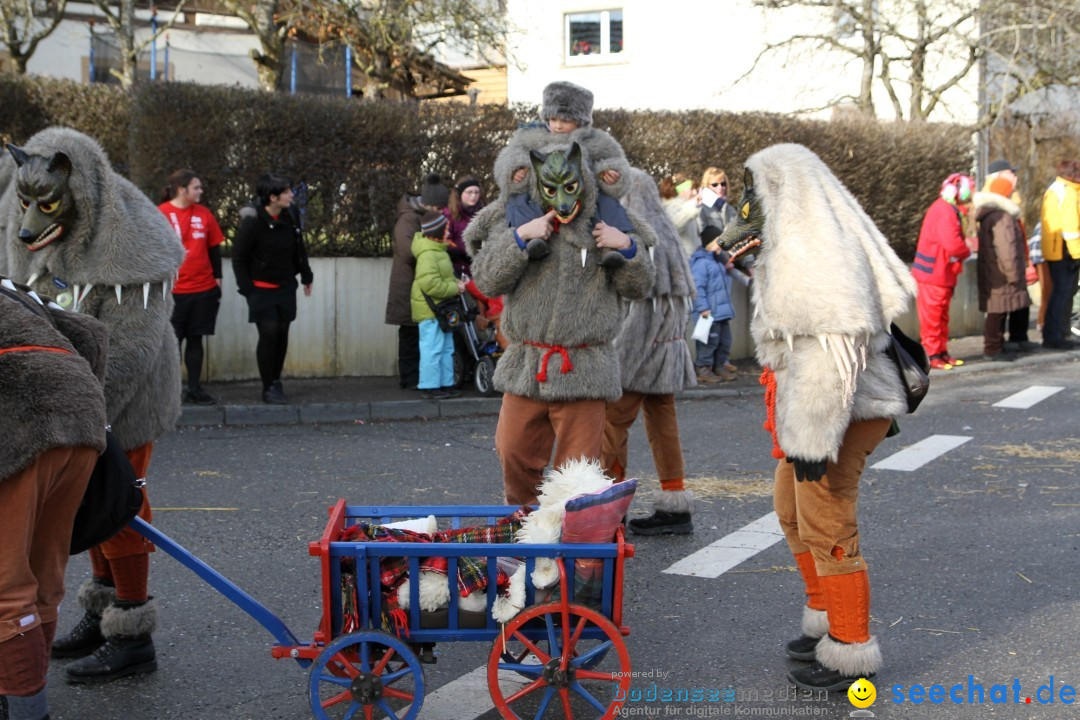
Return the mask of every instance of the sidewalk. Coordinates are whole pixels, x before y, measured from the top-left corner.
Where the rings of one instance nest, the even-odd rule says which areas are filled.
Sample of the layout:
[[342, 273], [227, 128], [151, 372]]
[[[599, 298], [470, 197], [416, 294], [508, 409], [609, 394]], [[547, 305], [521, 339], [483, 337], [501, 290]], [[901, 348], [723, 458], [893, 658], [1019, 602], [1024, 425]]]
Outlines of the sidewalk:
[[[289, 404], [280, 406], [261, 403], [261, 384], [256, 381], [205, 384], [205, 389], [219, 402], [212, 406], [184, 405], [178, 425], [185, 426], [294, 424], [301, 423], [354, 423], [498, 414], [501, 404], [501, 396], [485, 398], [470, 387], [465, 388], [461, 397], [438, 401], [421, 399], [418, 392], [400, 389], [396, 377], [343, 377], [331, 378], [282, 379]], [[970, 358], [965, 365], [949, 371], [932, 371], [932, 380], [955, 374], [976, 373], [1080, 359], [1080, 350], [1067, 352], [1041, 350], [1021, 356], [1016, 362], [989, 362], [982, 359], [982, 336], [970, 336], [950, 341], [950, 352], [958, 358]], [[763, 394], [763, 390], [757, 381], [761, 370], [753, 359], [742, 359], [734, 363], [738, 368], [736, 381], [690, 389], [680, 394], [679, 399], [702, 399]]]

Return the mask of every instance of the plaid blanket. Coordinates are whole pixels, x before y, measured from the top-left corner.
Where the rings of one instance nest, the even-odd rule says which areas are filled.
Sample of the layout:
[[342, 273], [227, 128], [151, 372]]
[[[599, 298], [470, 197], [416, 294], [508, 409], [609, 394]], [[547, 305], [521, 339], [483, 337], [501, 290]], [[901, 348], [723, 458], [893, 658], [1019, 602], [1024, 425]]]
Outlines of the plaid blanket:
[[[498, 520], [495, 525], [476, 526], [440, 531], [431, 535], [369, 523], [358, 523], [345, 529], [341, 540], [357, 542], [466, 543], [513, 543], [522, 521], [532, 511], [527, 507], [523, 507], [510, 515]], [[380, 585], [383, 613], [382, 628], [397, 635], [408, 634], [407, 615], [398, 605], [397, 590], [408, 577], [409, 559], [405, 557], [384, 557], [380, 564]], [[487, 557], [459, 557], [457, 564], [457, 584], [461, 598], [488, 586]], [[420, 570], [447, 575], [449, 563], [447, 556], [420, 557]], [[343, 595], [348, 601], [350, 592], [355, 597], [355, 575], [346, 583], [347, 573], [343, 572], [342, 587]], [[506, 592], [510, 578], [500, 570], [496, 578], [497, 592]], [[358, 617], [351, 617], [346, 611], [346, 625], [358, 625]], [[357, 607], [354, 603], [345, 602], [346, 606]]]

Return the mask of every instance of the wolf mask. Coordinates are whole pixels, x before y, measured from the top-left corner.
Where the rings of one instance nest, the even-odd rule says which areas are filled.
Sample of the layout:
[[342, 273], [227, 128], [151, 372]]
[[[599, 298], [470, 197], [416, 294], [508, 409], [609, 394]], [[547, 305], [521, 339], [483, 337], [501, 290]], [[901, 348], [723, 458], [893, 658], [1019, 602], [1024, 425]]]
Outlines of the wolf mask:
[[748, 168], [744, 172], [744, 189], [738, 204], [738, 215], [737, 220], [728, 224], [718, 241], [721, 248], [730, 253], [732, 260], [747, 254], [753, 255], [760, 251], [764, 237], [765, 213], [759, 198], [752, 171]]
[[567, 224], [574, 220], [581, 211], [584, 192], [584, 184], [582, 180], [582, 154], [580, 146], [574, 141], [568, 152], [554, 151], [546, 154], [536, 150], [529, 151], [532, 162], [541, 204], [545, 212], [554, 210], [559, 224]]
[[77, 217], [77, 207], [69, 186], [72, 164], [68, 156], [62, 152], [57, 152], [50, 157], [31, 155], [9, 143], [7, 147], [18, 167], [15, 179], [17, 196], [23, 212], [18, 238], [32, 252], [39, 251], [64, 236], [66, 230], [73, 225]]

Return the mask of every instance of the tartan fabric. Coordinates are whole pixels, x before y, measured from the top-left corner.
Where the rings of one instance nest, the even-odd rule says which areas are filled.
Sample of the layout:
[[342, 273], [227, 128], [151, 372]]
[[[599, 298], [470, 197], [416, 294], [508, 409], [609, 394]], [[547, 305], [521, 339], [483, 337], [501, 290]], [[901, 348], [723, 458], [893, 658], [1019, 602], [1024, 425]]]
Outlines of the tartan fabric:
[[[510, 515], [498, 520], [495, 525], [470, 527], [440, 531], [431, 535], [364, 522], [346, 528], [342, 535], [342, 541], [359, 542], [470, 543], [513, 543], [522, 521], [531, 511], [529, 507], [522, 507]], [[403, 630], [407, 634], [406, 620], [397, 600], [397, 590], [408, 577], [409, 559], [405, 557], [384, 557], [380, 564], [380, 581], [383, 613], [382, 628], [400, 635]], [[487, 558], [483, 557], [458, 557], [457, 577], [459, 593], [463, 597], [487, 587]], [[420, 558], [420, 570], [448, 575], [448, 558], [443, 556]], [[505, 591], [510, 580], [503, 571], [498, 571], [496, 581], [498, 591]], [[350, 591], [343, 587], [344, 593]]]

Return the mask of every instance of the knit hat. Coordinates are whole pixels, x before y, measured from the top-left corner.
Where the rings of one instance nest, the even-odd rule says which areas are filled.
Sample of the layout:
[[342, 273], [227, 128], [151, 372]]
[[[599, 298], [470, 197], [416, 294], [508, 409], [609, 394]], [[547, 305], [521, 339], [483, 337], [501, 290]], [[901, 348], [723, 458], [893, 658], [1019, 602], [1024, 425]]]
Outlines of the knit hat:
[[421, 233], [427, 237], [435, 239], [441, 239], [444, 234], [448, 219], [441, 211], [427, 211], [421, 218]]
[[721, 236], [723, 231], [718, 227], [711, 225], [707, 225], [700, 234], [702, 247], [704, 247]]
[[1016, 173], [1017, 169], [1009, 164], [1008, 162], [1002, 159], [999, 159], [990, 164], [987, 170], [987, 174], [990, 175], [1007, 170]]
[[541, 120], [546, 122], [552, 118], [558, 117], [574, 121], [581, 127], [592, 125], [593, 93], [585, 88], [570, 82], [562, 81], [557, 81], [549, 84], [543, 89], [543, 99], [540, 115]]
[[421, 201], [423, 204], [431, 207], [440, 208], [446, 207], [449, 201], [449, 189], [442, 183], [439, 175], [433, 173], [426, 176], [423, 184], [421, 188]]

